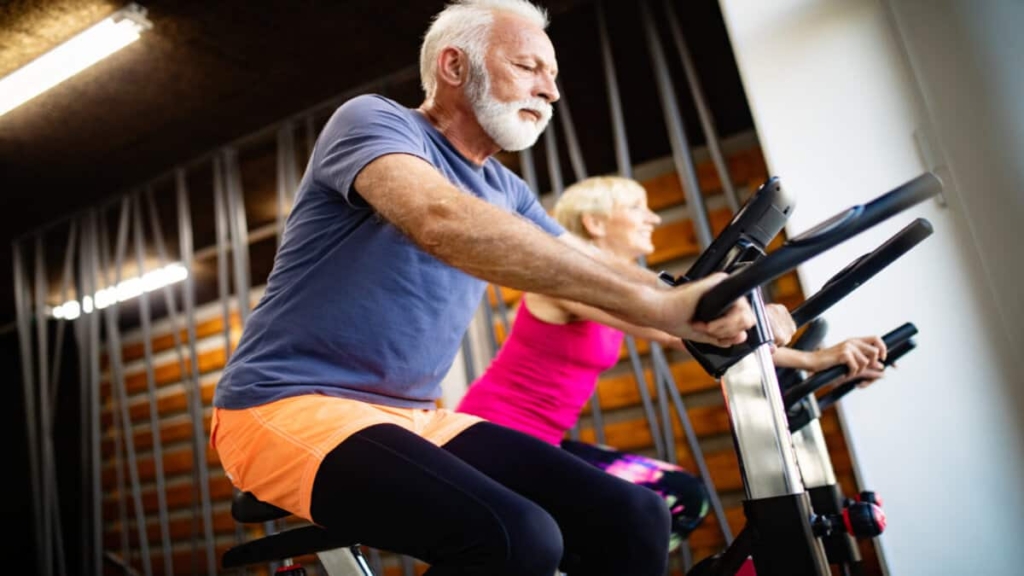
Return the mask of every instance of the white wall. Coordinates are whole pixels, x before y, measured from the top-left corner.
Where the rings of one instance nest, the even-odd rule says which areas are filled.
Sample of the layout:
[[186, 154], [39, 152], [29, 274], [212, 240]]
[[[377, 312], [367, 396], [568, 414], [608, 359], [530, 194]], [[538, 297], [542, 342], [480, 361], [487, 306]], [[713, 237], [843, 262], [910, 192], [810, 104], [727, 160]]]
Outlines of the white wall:
[[[802, 266], [799, 273], [809, 295], [851, 259], [872, 249], [918, 216], [931, 220], [935, 234], [827, 313], [831, 339], [884, 332], [908, 320], [919, 327], [918, 348], [880, 383], [845, 398], [842, 409], [861, 483], [883, 496], [890, 526], [877, 543], [889, 573], [896, 576], [984, 574], [990, 576], [1021, 574], [1018, 539], [1024, 532], [1024, 425], [1019, 422], [1024, 409], [1024, 367], [1019, 350], [1024, 341], [1019, 267], [1023, 261], [1014, 233], [1024, 227], [1024, 56], [1022, 2], [1017, 0], [777, 0], [719, 0], [770, 170], [798, 200], [788, 231], [794, 235], [848, 206], [863, 203], [936, 165], [946, 181], [947, 208], [932, 200], [905, 212]], [[926, 158], [915, 143], [915, 134], [924, 135], [934, 153]]]

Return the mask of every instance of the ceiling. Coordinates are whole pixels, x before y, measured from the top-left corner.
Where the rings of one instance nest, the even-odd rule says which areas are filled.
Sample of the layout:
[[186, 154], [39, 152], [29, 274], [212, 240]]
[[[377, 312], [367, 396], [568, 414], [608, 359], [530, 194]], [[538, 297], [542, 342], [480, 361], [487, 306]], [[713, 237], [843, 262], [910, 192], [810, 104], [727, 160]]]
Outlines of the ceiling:
[[[10, 241], [22, 234], [116, 194], [235, 139], [371, 81], [409, 67], [417, 61], [418, 44], [431, 16], [443, 6], [443, 0], [140, 0], [153, 26], [139, 41], [0, 118], [0, 187], [4, 208], [0, 214], [0, 326], [8, 326], [14, 320]], [[7, 74], [124, 5], [110, 0], [0, 0], [0, 77]], [[575, 11], [591, 11], [592, 0], [540, 0], [552, 17], [552, 35], [565, 70], [566, 54], [594, 55], [593, 36], [577, 42], [570, 26], [557, 38], [554, 30]], [[574, 110], [586, 104], [585, 83], [572, 85]], [[718, 13], [715, 0], [686, 2], [699, 12]], [[724, 41], [724, 28], [718, 21], [715, 33]], [[689, 26], [702, 35], [711, 26]], [[713, 93], [716, 85], [713, 78], [704, 89]], [[730, 71], [735, 67], [726, 47], [726, 57]], [[729, 82], [739, 85], [734, 72], [727, 75]]]

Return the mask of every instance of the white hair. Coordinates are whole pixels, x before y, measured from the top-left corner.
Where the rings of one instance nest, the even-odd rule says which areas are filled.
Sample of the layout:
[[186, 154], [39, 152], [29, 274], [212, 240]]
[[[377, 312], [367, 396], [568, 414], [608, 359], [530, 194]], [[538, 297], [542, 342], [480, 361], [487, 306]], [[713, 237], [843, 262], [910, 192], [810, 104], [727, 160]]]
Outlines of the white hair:
[[452, 46], [460, 49], [469, 57], [473, 71], [484, 70], [484, 54], [488, 46], [489, 36], [496, 12], [507, 12], [524, 18], [545, 30], [549, 23], [546, 11], [527, 0], [454, 0], [435, 16], [422, 42], [420, 54], [420, 65], [421, 85], [428, 100], [433, 98], [436, 90], [436, 71], [438, 54], [446, 47]]

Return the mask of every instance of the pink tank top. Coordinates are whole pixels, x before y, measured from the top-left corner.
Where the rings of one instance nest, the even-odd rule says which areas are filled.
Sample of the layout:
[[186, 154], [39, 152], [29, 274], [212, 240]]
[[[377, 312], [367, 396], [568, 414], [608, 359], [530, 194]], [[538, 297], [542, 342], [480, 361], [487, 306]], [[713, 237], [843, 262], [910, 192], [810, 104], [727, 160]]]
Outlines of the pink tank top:
[[495, 423], [516, 429], [557, 445], [578, 419], [580, 411], [594, 392], [599, 375], [617, 362], [624, 336], [620, 330], [590, 321], [580, 321], [563, 324], [549, 324], [538, 319], [529, 312], [524, 298], [520, 304], [511, 332], [485, 373], [471, 385], [456, 411], [477, 415]]

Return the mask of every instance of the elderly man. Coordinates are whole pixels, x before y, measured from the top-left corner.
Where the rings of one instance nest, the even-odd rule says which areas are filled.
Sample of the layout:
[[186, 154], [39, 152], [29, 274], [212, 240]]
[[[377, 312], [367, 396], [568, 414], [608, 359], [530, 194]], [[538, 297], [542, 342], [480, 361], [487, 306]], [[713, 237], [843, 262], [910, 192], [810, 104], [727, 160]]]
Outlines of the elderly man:
[[491, 156], [501, 149], [520, 150], [533, 144], [551, 117], [557, 66], [544, 12], [525, 0], [463, 0], [438, 13], [423, 41], [421, 63], [425, 101], [416, 111], [374, 94], [353, 98], [338, 109], [320, 135], [300, 186], [268, 284], [217, 387], [211, 440], [233, 485], [314, 523], [350, 534], [364, 544], [413, 556], [430, 564], [429, 575], [551, 576], [559, 566], [573, 574], [661, 576], [666, 568], [670, 515], [655, 493], [611, 476], [544, 442], [471, 416], [436, 408], [440, 382], [450, 366], [488, 282], [583, 302], [636, 324], [656, 327], [683, 338], [726, 345], [743, 340], [754, 319], [746, 302], [738, 302], [721, 318], [706, 325], [690, 322], [697, 300], [720, 276], [671, 290], [659, 286], [654, 275], [633, 265], [616, 266], [580, 245], [545, 213], [523, 182]]

